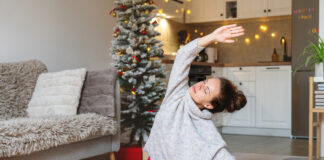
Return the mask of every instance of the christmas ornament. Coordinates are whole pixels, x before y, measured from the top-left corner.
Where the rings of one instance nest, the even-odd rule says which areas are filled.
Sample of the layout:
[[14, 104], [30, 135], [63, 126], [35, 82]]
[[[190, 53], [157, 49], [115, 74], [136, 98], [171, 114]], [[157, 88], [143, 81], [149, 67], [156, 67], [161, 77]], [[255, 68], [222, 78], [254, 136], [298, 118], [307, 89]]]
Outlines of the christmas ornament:
[[136, 88], [133, 86], [131, 90], [134, 91], [136, 91]]
[[122, 76], [124, 73], [125, 72], [119, 71], [118, 74], [120, 76]]
[[124, 23], [128, 23], [128, 20], [124, 20]]
[[117, 33], [114, 33], [113, 36], [114, 37], [116, 38], [118, 35]]
[[121, 5], [121, 9], [126, 10], [126, 6], [125, 5]]
[[117, 32], [121, 31], [117, 28], [115, 31], [115, 33], [119, 33]]
[[157, 24], [157, 23], [156, 19], [153, 23], [153, 24]]
[[138, 57], [134, 56], [131, 56], [135, 59], [133, 59], [133, 63], [139, 62], [139, 61]]
[[114, 17], [116, 17], [116, 14], [115, 9], [112, 10], [108, 13]]
[[116, 55], [120, 56], [120, 55], [124, 54], [121, 52], [117, 52]]
[[147, 52], [148, 52], [152, 49], [150, 47], [147, 47]]
[[144, 5], [148, 5], [149, 4], [145, 2]]
[[153, 1], [149, 1], [150, 4], [154, 4], [154, 2]]
[[136, 96], [136, 93], [133, 91], [131, 91], [132, 94]]
[[141, 33], [144, 35], [146, 35], [146, 30], [143, 30]]
[[120, 92], [123, 93], [125, 92], [123, 88], [120, 88]]
[[146, 11], [145, 9], [145, 14], [148, 15], [150, 13], [148, 9]]

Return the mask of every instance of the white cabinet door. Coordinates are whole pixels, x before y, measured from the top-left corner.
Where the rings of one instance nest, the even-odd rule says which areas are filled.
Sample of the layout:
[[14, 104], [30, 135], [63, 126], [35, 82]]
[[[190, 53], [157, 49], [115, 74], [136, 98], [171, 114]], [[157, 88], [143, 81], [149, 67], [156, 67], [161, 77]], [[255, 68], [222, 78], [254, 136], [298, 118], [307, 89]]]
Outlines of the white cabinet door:
[[205, 1], [206, 0], [193, 0], [190, 2], [186, 2], [186, 9], [190, 9], [191, 10], [191, 14], [184, 13], [185, 15], [185, 23], [193, 23], [204, 22], [204, 3], [201, 3]]
[[287, 15], [291, 15], [292, 9], [292, 0], [268, 0], [268, 11], [267, 9], [268, 16], [272, 16]]
[[225, 0], [201, 0], [205, 2], [203, 5], [203, 18], [204, 22], [217, 21], [224, 20], [225, 14]]
[[267, 16], [267, 1], [269, 0], [237, 0], [237, 15], [239, 19], [248, 18], [265, 17]]
[[291, 129], [291, 66], [270, 66], [268, 67], [256, 67], [256, 127], [271, 128], [280, 128]]
[[212, 72], [211, 77], [223, 77], [223, 67], [212, 67]]
[[232, 113], [224, 113], [223, 116], [223, 126], [228, 126], [247, 127], [255, 127], [255, 97], [245, 97], [247, 98], [247, 102], [246, 106], [239, 110]]
[[255, 67], [225, 67], [225, 71], [226, 69], [224, 76], [230, 80], [233, 81], [241, 82], [244, 81], [255, 81]]

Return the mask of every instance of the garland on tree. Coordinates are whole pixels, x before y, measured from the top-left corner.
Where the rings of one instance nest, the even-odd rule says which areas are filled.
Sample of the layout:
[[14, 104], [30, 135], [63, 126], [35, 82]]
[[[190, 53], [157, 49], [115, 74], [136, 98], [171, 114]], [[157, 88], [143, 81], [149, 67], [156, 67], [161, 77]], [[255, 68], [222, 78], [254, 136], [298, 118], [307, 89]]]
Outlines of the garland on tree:
[[111, 55], [114, 61], [113, 65], [118, 71], [118, 78], [120, 85], [122, 107], [121, 110], [121, 132], [125, 132], [130, 131], [130, 143], [137, 142], [138, 145], [142, 145], [146, 142], [154, 120], [155, 115], [159, 108], [155, 103], [163, 98], [166, 90], [165, 88], [166, 84], [160, 80], [166, 77], [165, 66], [161, 64], [161, 58], [164, 57], [161, 42], [153, 37], [158, 36], [161, 34], [153, 29], [158, 26], [157, 20], [152, 22], [152, 20], [156, 15], [151, 12], [156, 9], [156, 7], [151, 0], [119, 0], [114, 2], [115, 8], [110, 11], [110, 14], [118, 19], [117, 24], [114, 29], [111, 51]]

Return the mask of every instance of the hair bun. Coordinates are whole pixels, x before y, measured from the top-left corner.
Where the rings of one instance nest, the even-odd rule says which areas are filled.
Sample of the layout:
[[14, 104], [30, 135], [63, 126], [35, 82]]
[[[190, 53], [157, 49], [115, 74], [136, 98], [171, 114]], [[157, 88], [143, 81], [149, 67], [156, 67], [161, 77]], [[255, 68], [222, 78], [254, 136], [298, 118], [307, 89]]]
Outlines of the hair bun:
[[234, 112], [235, 110], [239, 110], [245, 106], [247, 102], [246, 98], [242, 91], [238, 90], [234, 93], [234, 95], [231, 102], [228, 112]]

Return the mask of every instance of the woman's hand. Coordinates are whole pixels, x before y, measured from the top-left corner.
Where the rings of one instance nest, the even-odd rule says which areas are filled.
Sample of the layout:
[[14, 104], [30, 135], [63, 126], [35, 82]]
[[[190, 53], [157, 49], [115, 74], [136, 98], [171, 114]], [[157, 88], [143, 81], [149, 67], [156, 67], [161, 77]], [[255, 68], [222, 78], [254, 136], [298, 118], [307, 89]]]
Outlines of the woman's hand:
[[219, 28], [218, 28], [211, 33], [203, 37], [198, 41], [198, 45], [205, 47], [212, 43], [218, 42], [225, 43], [233, 43], [235, 42], [232, 38], [238, 37], [244, 35], [244, 30], [242, 26], [238, 26], [235, 24], [231, 24], [233, 25], [226, 25]]

